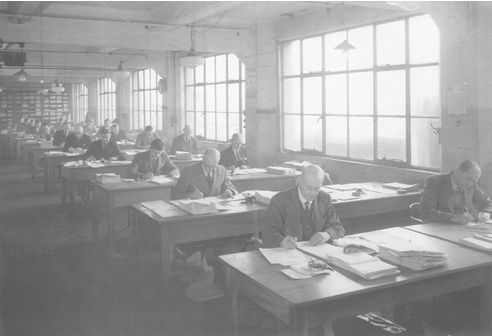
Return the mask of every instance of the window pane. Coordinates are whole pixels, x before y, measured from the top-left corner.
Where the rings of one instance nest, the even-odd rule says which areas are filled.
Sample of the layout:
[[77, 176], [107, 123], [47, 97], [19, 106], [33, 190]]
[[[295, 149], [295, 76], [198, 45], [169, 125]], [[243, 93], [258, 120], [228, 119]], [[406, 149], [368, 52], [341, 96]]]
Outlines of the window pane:
[[157, 125], [153, 124], [153, 120], [151, 119], [151, 115], [150, 111], [145, 111], [144, 116], [145, 114], [145, 124], [147, 125], [149, 124], [153, 126], [153, 127], [157, 127], [155, 126]]
[[221, 82], [226, 80], [226, 55], [218, 55], [220, 56], [216, 56], [216, 80], [217, 82]]
[[363, 72], [361, 73], [357, 73], [349, 74], [349, 114], [353, 115], [362, 114], [373, 114], [373, 77], [372, 72]]
[[228, 87], [228, 111], [231, 112], [239, 112], [239, 84], [229, 84]]
[[347, 117], [327, 116], [326, 119], [326, 153], [331, 155], [342, 156], [347, 156]]
[[398, 70], [394, 71], [383, 71], [377, 73], [377, 115], [405, 115], [406, 111], [405, 70]]
[[157, 109], [157, 104], [156, 93], [158, 93], [154, 90], [151, 90], [150, 93], [150, 108], [152, 111], [156, 111]]
[[206, 111], [210, 112], [215, 111], [215, 85], [206, 85]]
[[243, 81], [241, 84], [241, 111], [239, 112], [244, 112], [246, 108], [245, 89], [245, 84]]
[[228, 114], [229, 118], [228, 123], [229, 124], [229, 128], [228, 139], [230, 139], [233, 133], [243, 133], [245, 132], [241, 132], [240, 127], [240, 120], [239, 122], [240, 114], [238, 113], [230, 113]]
[[412, 165], [429, 168], [440, 168], [441, 164], [441, 147], [439, 143], [439, 135], [434, 133], [430, 123], [432, 123], [434, 127], [441, 125], [438, 118], [413, 118], [411, 121], [411, 129], [412, 133], [411, 146]]
[[410, 108], [412, 116], [440, 116], [440, 91], [439, 70], [438, 66], [433, 66], [431, 67], [419, 67], [410, 69]]
[[303, 78], [303, 114], [322, 114], [322, 82], [321, 77], [311, 77], [309, 78]]
[[138, 75], [139, 76], [139, 80], [138, 84], [139, 88], [144, 88], [144, 72], [142, 71], [140, 71]]
[[347, 60], [343, 53], [338, 50], [333, 49], [341, 43], [346, 39], [346, 32], [338, 32], [325, 35], [325, 67], [326, 71], [335, 71], [346, 70], [347, 64]]
[[300, 114], [300, 78], [289, 78], [284, 80], [283, 97], [283, 109], [284, 113], [291, 114]]
[[206, 65], [206, 81], [207, 83], [211, 83], [215, 81], [215, 57], [207, 57], [206, 60], [205, 67]]
[[158, 112], [156, 116], [157, 116], [157, 128], [158, 130], [162, 130], [162, 123], [163, 121], [162, 112]]
[[376, 31], [377, 55], [377, 62], [378, 66], [401, 64], [405, 63], [405, 21], [402, 20], [383, 24], [377, 26]]
[[203, 83], [204, 81], [204, 66], [202, 65], [195, 68], [195, 82], [198, 83]]
[[196, 87], [195, 88], [196, 106], [196, 111], [204, 111], [204, 87], [202, 86], [198, 86]]
[[346, 74], [340, 74], [338, 75], [329, 75], [325, 77], [325, 96], [326, 106], [325, 108], [326, 114], [347, 114], [347, 85]]
[[349, 131], [350, 157], [360, 159], [373, 160], [374, 153], [373, 152], [373, 117], [349, 117]]
[[206, 138], [211, 139], [216, 139], [215, 131], [216, 127], [215, 112], [211, 113], [206, 113]]
[[193, 112], [186, 112], [185, 115], [185, 123], [191, 127], [193, 129], [195, 129], [195, 120], [194, 122], [195, 117], [195, 113]]
[[219, 84], [217, 85], [216, 86], [216, 104], [217, 104], [216, 108], [218, 112], [225, 112], [227, 111], [226, 106], [226, 99], [227, 95], [226, 90], [226, 84]]
[[284, 115], [284, 145], [285, 149], [296, 151], [301, 151], [301, 125], [300, 116], [294, 115]]
[[245, 66], [242, 62], [241, 64], [241, 79], [244, 80], [245, 80]]
[[348, 58], [349, 64], [349, 69], [360, 69], [371, 68], [373, 65], [373, 30], [372, 26], [368, 26], [359, 28], [348, 30], [348, 42], [356, 48], [350, 51], [350, 57]]
[[300, 40], [296, 40], [283, 44], [283, 58], [282, 62], [283, 66], [283, 76], [297, 75], [301, 74], [300, 73]]
[[438, 27], [429, 15], [423, 15], [421, 16], [413, 17], [409, 19], [409, 45], [410, 63], [415, 64], [421, 63], [438, 62], [439, 60], [439, 56], [440, 36]]
[[377, 137], [378, 141], [378, 159], [388, 159], [406, 161], [406, 135], [405, 118], [378, 118], [378, 133]]
[[304, 116], [303, 134], [304, 138], [304, 149], [311, 150], [322, 151], [322, 129], [323, 125], [322, 118], [317, 116]]
[[316, 37], [312, 38], [306, 39], [302, 41], [303, 67], [303, 73], [317, 72], [321, 71], [322, 67], [322, 41], [321, 37]]
[[217, 122], [217, 140], [222, 141], [227, 141], [227, 121], [226, 117], [228, 115], [225, 113], [218, 113], [216, 114]]
[[195, 124], [196, 122], [195, 131], [195, 135], [204, 137], [205, 135], [205, 118], [204, 113], [200, 112], [197, 112], [195, 115]]
[[228, 54], [228, 80], [239, 80], [239, 60], [235, 54]]

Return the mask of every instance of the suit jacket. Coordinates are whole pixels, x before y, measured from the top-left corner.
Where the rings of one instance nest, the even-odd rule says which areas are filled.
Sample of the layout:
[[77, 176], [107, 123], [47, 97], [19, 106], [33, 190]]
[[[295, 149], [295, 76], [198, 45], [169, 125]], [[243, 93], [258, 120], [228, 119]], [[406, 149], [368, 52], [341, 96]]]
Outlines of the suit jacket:
[[179, 170], [172, 162], [168, 157], [167, 153], [163, 152], [161, 154], [157, 159], [157, 164], [153, 167], [150, 155], [150, 151], [140, 153], [136, 154], [129, 168], [129, 172], [128, 174], [129, 178], [143, 178], [147, 173], [151, 172], [155, 175], [166, 175], [179, 176]]
[[328, 232], [333, 240], [345, 236], [345, 231], [336, 213], [329, 194], [321, 190], [313, 201], [311, 215], [313, 220], [312, 227], [306, 222], [303, 223], [303, 215], [304, 209], [298, 194], [298, 186], [280, 192], [273, 197], [267, 211], [267, 219], [266, 224], [262, 232], [263, 247], [278, 247], [286, 234], [295, 237], [300, 241], [308, 240], [317, 232]]
[[[452, 172], [447, 174], [433, 176], [428, 178], [425, 184], [423, 195], [420, 202], [420, 214], [423, 220], [430, 222], [449, 222], [455, 213], [454, 204], [453, 189], [451, 177]], [[487, 212], [492, 213], [492, 202], [484, 191], [476, 184], [464, 192], [465, 202], [472, 208], [467, 210], [474, 215], [480, 212]]]
[[121, 152], [118, 147], [116, 143], [111, 141], [103, 148], [101, 139], [96, 141], [92, 142], [89, 148], [83, 156], [84, 160], [92, 156], [97, 160], [103, 159], [107, 160], [112, 157], [117, 157], [118, 160], [123, 161], [127, 159]]
[[94, 125], [92, 126], [85, 126], [84, 128], [85, 134], [86, 134], [90, 137], [96, 136], [96, 135], [98, 132], [98, 128]]
[[171, 149], [171, 154], [175, 154], [177, 150], [178, 151], [182, 151], [186, 152], [195, 153], [199, 151], [197, 140], [192, 136], [189, 137], [188, 141], [185, 140], [184, 134], [182, 134], [174, 138]]
[[136, 140], [136, 146], [143, 147], [151, 146], [150, 145], [154, 139], [158, 139], [158, 136], [154, 133], [149, 137], [147, 136], [145, 132], [138, 134]]
[[226, 190], [230, 190], [233, 194], [237, 194], [238, 192], [236, 188], [231, 182], [228, 176], [227, 176], [225, 167], [218, 165], [214, 172], [213, 182], [211, 188], [208, 186], [207, 179], [202, 167], [202, 163], [201, 162], [191, 166], [183, 168], [179, 179], [177, 183], [173, 188], [171, 194], [171, 199], [181, 199], [188, 198], [193, 191], [198, 190], [203, 193], [204, 197], [214, 196], [218, 196]]
[[232, 146], [229, 146], [221, 152], [221, 156], [220, 159], [219, 164], [224, 166], [224, 167], [228, 168], [232, 166], [236, 167], [240, 167], [247, 164], [247, 161], [243, 154], [244, 153], [244, 149], [240, 148], [239, 151], [239, 158], [235, 156]]
[[54, 133], [53, 140], [53, 146], [60, 146], [66, 141], [67, 135], [64, 130], [58, 130]]
[[67, 137], [65, 141], [65, 146], [64, 144], [63, 151], [67, 153], [70, 147], [77, 148], [82, 148], [86, 149], [89, 148], [91, 144], [91, 140], [89, 136], [85, 134], [82, 135], [80, 139], [77, 139], [74, 133], [70, 133]]
[[126, 135], [125, 131], [124, 131], [120, 129], [117, 135], [115, 136], [112, 132], [110, 140], [114, 142], [125, 140], [127, 139], [127, 135]]

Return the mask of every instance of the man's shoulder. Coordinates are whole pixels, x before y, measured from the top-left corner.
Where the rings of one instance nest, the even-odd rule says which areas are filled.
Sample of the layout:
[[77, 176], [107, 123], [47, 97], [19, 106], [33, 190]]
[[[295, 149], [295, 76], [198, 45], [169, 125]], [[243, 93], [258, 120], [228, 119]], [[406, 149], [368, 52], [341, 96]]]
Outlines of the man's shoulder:
[[451, 173], [446, 173], [448, 174], [439, 174], [428, 177], [426, 181], [426, 184], [433, 184], [431, 185], [441, 184], [443, 183], [451, 180]]
[[202, 168], [202, 164], [201, 162], [190, 166], [184, 167], [182, 170], [182, 175], [198, 175]]
[[296, 198], [295, 197], [295, 196], [298, 191], [297, 190], [297, 186], [279, 192], [275, 195], [272, 197], [272, 201], [278, 202], [283, 203], [281, 202], [289, 201]]

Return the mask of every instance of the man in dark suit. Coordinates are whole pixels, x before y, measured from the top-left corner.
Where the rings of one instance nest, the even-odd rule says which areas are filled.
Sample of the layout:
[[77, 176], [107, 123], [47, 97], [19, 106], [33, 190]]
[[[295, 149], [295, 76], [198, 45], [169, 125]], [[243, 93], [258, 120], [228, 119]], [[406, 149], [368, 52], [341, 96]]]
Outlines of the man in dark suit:
[[219, 164], [222, 165], [227, 169], [243, 167], [247, 164], [247, 160], [245, 156], [243, 145], [243, 139], [240, 133], [235, 133], [232, 137], [231, 142], [231, 146], [228, 147], [221, 152], [221, 158]]
[[126, 131], [121, 130], [119, 126], [119, 124], [113, 123], [111, 127], [111, 141], [118, 142], [118, 141], [127, 140], [127, 136], [125, 132]]
[[210, 148], [204, 153], [203, 162], [187, 167], [182, 170], [181, 175], [176, 185], [172, 190], [171, 195], [171, 199], [183, 199], [187, 198], [196, 199], [213, 196], [221, 196], [225, 198], [229, 198], [238, 193], [237, 189], [230, 181], [226, 173], [226, 169], [218, 163], [220, 159], [220, 152], [214, 148]]
[[152, 142], [148, 151], [136, 154], [129, 169], [129, 178], [142, 178], [146, 179], [158, 175], [166, 175], [173, 178], [179, 178], [179, 169], [172, 163], [164, 149], [164, 142], [160, 139], [154, 139]]
[[90, 147], [91, 143], [91, 139], [88, 135], [84, 134], [84, 128], [81, 126], [76, 126], [74, 133], [69, 134], [66, 139], [63, 149], [64, 152], [68, 152], [73, 153], [82, 149], [86, 149]]
[[84, 159], [90, 161], [100, 160], [102, 159], [106, 160], [115, 159], [123, 161], [127, 158], [123, 155], [115, 142], [110, 141], [111, 134], [108, 129], [101, 129], [100, 134], [100, 140], [92, 142], [89, 148], [84, 155]]
[[153, 132], [153, 128], [151, 125], [147, 125], [149, 126], [146, 126], [143, 133], [138, 134], [137, 138], [136, 139], [136, 146], [141, 147], [146, 147], [150, 146], [152, 142], [156, 139], [158, 139], [158, 136]]
[[56, 131], [53, 136], [53, 146], [61, 146], [64, 144], [69, 133], [69, 129], [70, 127], [67, 121], [66, 121], [62, 123], [62, 128]]
[[273, 197], [268, 208], [267, 215], [267, 223], [263, 232], [262, 238], [264, 247], [274, 247], [295, 248], [297, 245], [297, 241], [309, 241], [310, 245], [318, 245], [344, 236], [345, 231], [336, 213], [329, 194], [320, 190], [324, 179], [324, 172], [318, 165], [310, 165], [305, 168], [302, 174], [299, 178], [297, 186], [279, 193]]
[[479, 187], [478, 182], [481, 175], [481, 170], [478, 164], [471, 160], [464, 160], [456, 169], [449, 173], [430, 177], [426, 181], [422, 198], [420, 202], [420, 214], [423, 219], [428, 222], [451, 222], [465, 224], [469, 222], [484, 221], [489, 218], [492, 211], [492, 202], [485, 192]]
[[174, 138], [171, 149], [171, 154], [175, 154], [177, 150], [180, 151], [194, 153], [198, 153], [199, 149], [197, 141], [193, 136], [191, 136], [192, 131], [189, 125], [186, 125], [183, 129], [183, 134], [180, 135]]

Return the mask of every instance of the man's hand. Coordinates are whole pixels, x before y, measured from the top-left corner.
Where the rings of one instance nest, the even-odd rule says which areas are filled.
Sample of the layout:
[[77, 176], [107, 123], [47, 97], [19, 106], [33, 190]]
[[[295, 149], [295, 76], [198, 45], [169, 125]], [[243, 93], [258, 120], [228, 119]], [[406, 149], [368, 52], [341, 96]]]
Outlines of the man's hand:
[[180, 175], [179, 172], [173, 171], [171, 171], [169, 175], [169, 177], [176, 180], [179, 179]]
[[325, 232], [317, 232], [310, 239], [308, 244], [311, 246], [316, 246], [325, 243], [330, 240], [331, 237], [329, 233]]
[[468, 213], [462, 213], [464, 214], [454, 215], [451, 219], [452, 222], [465, 225], [466, 224], [474, 221], [474, 219], [472, 215]]
[[484, 223], [488, 220], [490, 219], [490, 214], [485, 212], [479, 212], [477, 218], [478, 216], [478, 222], [480, 223]]
[[91, 157], [88, 157], [86, 161], [93, 162], [91, 161], [96, 161], [95, 157], [93, 156], [89, 156]]
[[222, 198], [232, 198], [233, 196], [233, 194], [231, 190], [227, 189], [222, 193], [221, 197], [222, 195]]
[[75, 152], [75, 148], [71, 147], [69, 147], [68, 150], [69, 153], [74, 153]]
[[110, 161], [116, 161], [119, 159], [116, 157], [111, 157], [107, 160]]
[[293, 249], [297, 247], [297, 240], [295, 237], [289, 236], [285, 236], [281, 242], [281, 247], [284, 248], [289, 249]]
[[203, 193], [199, 190], [197, 189], [190, 194], [190, 199], [203, 199]]
[[151, 172], [149, 172], [145, 174], [144, 177], [145, 179], [149, 179], [153, 177], [155, 175]]

